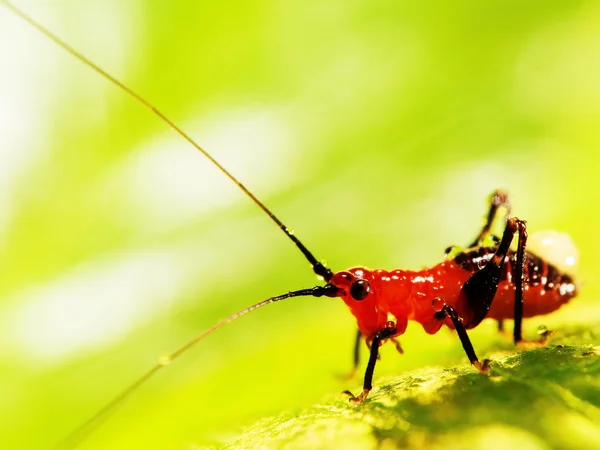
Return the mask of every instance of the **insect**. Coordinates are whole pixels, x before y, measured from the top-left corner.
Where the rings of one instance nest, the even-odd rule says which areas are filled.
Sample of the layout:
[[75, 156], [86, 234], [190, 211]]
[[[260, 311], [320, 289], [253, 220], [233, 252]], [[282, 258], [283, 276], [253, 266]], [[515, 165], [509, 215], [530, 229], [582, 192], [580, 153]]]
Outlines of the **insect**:
[[[469, 359], [480, 371], [485, 372], [490, 368], [486, 361], [479, 362], [465, 329], [473, 328], [486, 316], [498, 319], [515, 318], [514, 340], [521, 341], [521, 318], [552, 310], [576, 294], [572, 279], [544, 261], [525, 252], [526, 236], [526, 223], [515, 218], [508, 219], [502, 238], [494, 245], [482, 245], [484, 237], [489, 230], [498, 209], [509, 204], [506, 195], [500, 191], [493, 194], [488, 222], [480, 234], [467, 251], [448, 257], [446, 261], [430, 269], [416, 272], [402, 271], [371, 271], [361, 268], [334, 273], [319, 261], [290, 230], [286, 227], [258, 200], [209, 155], [205, 154], [212, 161], [261, 207], [295, 244], [310, 263], [314, 272], [325, 280], [325, 285], [296, 291], [266, 300], [231, 316], [190, 341], [185, 345], [161, 361], [96, 416], [101, 417], [124, 399], [161, 368], [177, 358], [191, 346], [230, 321], [259, 307], [296, 296], [341, 297], [356, 317], [360, 333], [357, 342], [363, 337], [369, 342], [371, 348], [362, 392], [357, 395], [348, 392], [352, 403], [363, 403], [372, 387], [372, 379], [380, 344], [394, 340], [403, 333], [409, 320], [420, 322], [430, 334], [436, 332], [444, 324], [456, 328]], [[512, 251], [510, 245], [514, 239], [518, 240], [518, 250]], [[187, 139], [192, 141], [172, 123], [160, 116]], [[527, 305], [537, 306], [540, 308], [527, 311]], [[505, 307], [514, 302], [514, 309]], [[89, 424], [98, 423], [95, 417]], [[114, 81], [107, 73], [102, 74]]]

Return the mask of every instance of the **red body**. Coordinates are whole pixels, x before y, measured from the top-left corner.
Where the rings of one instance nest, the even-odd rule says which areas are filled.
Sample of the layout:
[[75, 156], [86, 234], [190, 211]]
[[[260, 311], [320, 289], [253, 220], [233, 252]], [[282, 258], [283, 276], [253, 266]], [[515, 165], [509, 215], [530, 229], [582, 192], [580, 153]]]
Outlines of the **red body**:
[[[470, 328], [468, 319], [472, 313], [462, 299], [461, 292], [462, 286], [479, 267], [491, 257], [493, 249], [477, 248], [468, 253], [464, 253], [431, 267], [419, 271], [399, 270], [388, 271], [379, 269], [353, 268], [347, 271], [336, 273], [331, 281], [336, 286], [349, 287], [355, 279], [366, 279], [370, 284], [371, 289], [369, 295], [362, 301], [354, 300], [346, 288], [346, 295], [342, 297], [357, 320], [358, 328], [367, 339], [384, 328], [387, 321], [395, 321], [397, 330], [396, 336], [403, 334], [410, 319], [420, 323], [428, 334], [436, 333], [444, 323], [453, 329], [452, 322], [448, 319], [441, 321], [434, 318], [436, 311], [432, 303], [438, 296], [447, 304], [453, 306], [465, 322], [466, 327]], [[553, 266], [530, 253], [526, 253], [526, 264], [524, 292], [524, 318], [551, 313], [576, 295], [575, 286], [570, 276], [561, 273]], [[511, 261], [515, 256], [512, 251], [506, 258], [505, 269], [491, 307], [486, 317], [498, 320], [512, 319], [514, 314], [515, 285], [511, 280]]]

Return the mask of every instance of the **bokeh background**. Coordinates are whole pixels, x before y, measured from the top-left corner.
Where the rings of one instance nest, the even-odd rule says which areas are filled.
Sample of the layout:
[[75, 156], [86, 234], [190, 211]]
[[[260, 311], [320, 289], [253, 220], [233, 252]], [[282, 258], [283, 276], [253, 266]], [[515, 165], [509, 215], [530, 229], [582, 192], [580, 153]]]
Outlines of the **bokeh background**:
[[[539, 325], [599, 321], [599, 223], [600, 69], [600, 4], [594, 1], [402, 2], [328, 1], [176, 2], [21, 0], [17, 4], [51, 30], [158, 106], [246, 184], [333, 270], [354, 266], [417, 269], [440, 261], [448, 244], [467, 244], [480, 228], [490, 192], [499, 186], [511, 191], [515, 214], [527, 220], [531, 231], [550, 229], [568, 232], [580, 248], [581, 295], [557, 314], [528, 321], [528, 334]], [[0, 7], [0, 429], [4, 448], [47, 448], [59, 441], [166, 354], [221, 318], [266, 297], [313, 285], [317, 281], [300, 253], [235, 186], [149, 112], [10, 13]], [[342, 389], [358, 390], [362, 380], [339, 381], [350, 365], [354, 320], [338, 300], [306, 298], [288, 301], [253, 313], [208, 338], [145, 385], [85, 442], [85, 448], [193, 448], [227, 441], [261, 417], [335, 398]], [[400, 357], [386, 347], [376, 375], [399, 373], [409, 368], [466, 363], [458, 338], [445, 331], [429, 337], [413, 324], [402, 341], [406, 354]], [[475, 346], [484, 355], [500, 342], [493, 323], [485, 323], [472, 333]]]

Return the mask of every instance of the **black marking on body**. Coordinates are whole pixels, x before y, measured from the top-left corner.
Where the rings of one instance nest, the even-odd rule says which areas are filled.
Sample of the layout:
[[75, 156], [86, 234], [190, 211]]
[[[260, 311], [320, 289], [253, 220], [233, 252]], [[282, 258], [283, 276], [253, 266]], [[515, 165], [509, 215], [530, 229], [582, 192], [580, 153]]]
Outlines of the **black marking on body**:
[[[525, 252], [525, 266], [524, 281], [526, 285], [533, 287], [543, 284], [545, 290], [553, 290], [558, 289], [562, 286], [571, 285], [575, 284], [572, 277], [560, 271], [553, 265], [534, 254], [529, 252]], [[486, 247], [478, 246], [470, 249], [457, 255], [453, 260], [465, 270], [473, 273], [481, 269], [492, 257], [496, 251], [496, 247]], [[504, 266], [500, 276], [500, 282], [512, 282], [513, 275], [512, 268], [516, 266], [516, 252], [510, 251], [506, 257]], [[575, 296], [574, 292], [569, 296]]]

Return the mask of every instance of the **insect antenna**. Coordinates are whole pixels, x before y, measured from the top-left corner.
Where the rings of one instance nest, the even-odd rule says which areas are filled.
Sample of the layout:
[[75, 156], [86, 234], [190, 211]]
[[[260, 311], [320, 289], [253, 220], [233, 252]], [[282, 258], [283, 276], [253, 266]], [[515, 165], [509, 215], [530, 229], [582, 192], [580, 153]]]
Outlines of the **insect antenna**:
[[[15, 14], [81, 62], [121, 89], [155, 114], [179, 135], [200, 152], [243, 191], [254, 203], [264, 211], [298, 248], [310, 263], [315, 273], [328, 283], [333, 276], [332, 271], [319, 261], [315, 257], [294, 234], [292, 230], [287, 227], [259, 200], [236, 178], [184, 131], [154, 106], [130, 88], [117, 79], [38, 23], [34, 19], [6, 0], [0, 0], [2, 4]], [[56, 446], [61, 449], [73, 448], [83, 441], [86, 437], [106, 421], [115, 410], [132, 394], [161, 369], [168, 365], [200, 341], [230, 322], [250, 312], [269, 304], [289, 298], [303, 296], [322, 297], [320, 296], [335, 297], [345, 294], [342, 290], [329, 283], [324, 286], [319, 286], [293, 291], [267, 299], [233, 314], [200, 333], [169, 355], [161, 358], [155, 365], [113, 399], [87, 421], [75, 430]]]
[[81, 62], [121, 89], [155, 114], [172, 129], [208, 159], [225, 175], [233, 182], [259, 207], [264, 211], [298, 248], [310, 263], [314, 272], [326, 281], [330, 280], [333, 275], [332, 271], [316, 258], [294, 234], [292, 230], [284, 225], [257, 197], [203, 148], [197, 143], [184, 131], [153, 105], [113, 76], [45, 28], [28, 15], [6, 0], [0, 0], [10, 10]]
[[209, 335], [215, 332], [232, 321], [246, 314], [269, 304], [289, 298], [303, 296], [322, 297], [320, 296], [335, 297], [341, 294], [340, 289], [329, 283], [324, 286], [316, 286], [312, 288], [298, 290], [270, 298], [239, 311], [223, 319], [211, 327], [198, 334], [169, 355], [161, 357], [155, 365], [119, 394], [88, 420], [72, 432], [54, 448], [59, 449], [71, 449], [78, 445], [95, 430], [104, 423], [123, 402], [158, 371], [171, 363], [197, 343]]

